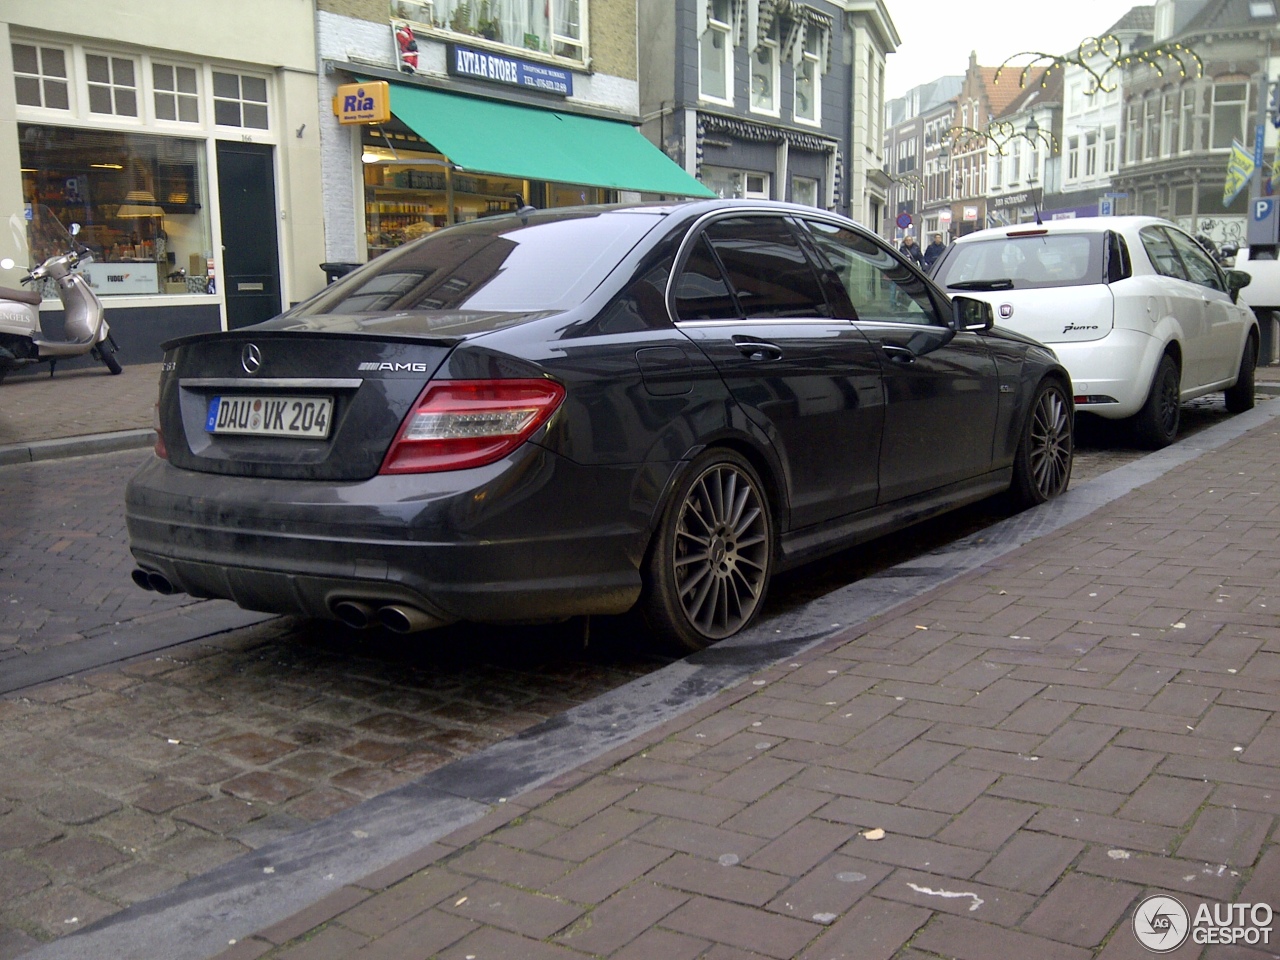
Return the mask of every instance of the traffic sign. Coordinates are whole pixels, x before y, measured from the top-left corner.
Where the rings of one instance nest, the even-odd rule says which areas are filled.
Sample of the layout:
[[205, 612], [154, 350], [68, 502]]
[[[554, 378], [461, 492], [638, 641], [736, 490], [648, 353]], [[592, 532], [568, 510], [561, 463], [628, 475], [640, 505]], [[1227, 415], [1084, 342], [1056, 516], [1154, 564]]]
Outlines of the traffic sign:
[[896, 225], [901, 229], [907, 229], [912, 225], [913, 221], [911, 215], [905, 211], [900, 213], [899, 213], [896, 219]]
[[1108, 196], [1100, 199], [1099, 202], [1099, 216], [1113, 216], [1113, 199]]
[[1275, 199], [1271, 198], [1258, 198], [1253, 201], [1252, 206], [1252, 219], [1256, 222], [1263, 222], [1272, 216], [1275, 210]]

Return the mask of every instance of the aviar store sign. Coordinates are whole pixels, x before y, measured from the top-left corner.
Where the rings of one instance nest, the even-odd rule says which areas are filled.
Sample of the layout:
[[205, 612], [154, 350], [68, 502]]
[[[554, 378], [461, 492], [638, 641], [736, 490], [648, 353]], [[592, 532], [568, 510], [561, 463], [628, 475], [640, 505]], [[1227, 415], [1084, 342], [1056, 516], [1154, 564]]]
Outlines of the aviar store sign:
[[525, 88], [567, 97], [573, 94], [573, 74], [568, 70], [453, 44], [448, 46], [448, 69], [450, 74]]

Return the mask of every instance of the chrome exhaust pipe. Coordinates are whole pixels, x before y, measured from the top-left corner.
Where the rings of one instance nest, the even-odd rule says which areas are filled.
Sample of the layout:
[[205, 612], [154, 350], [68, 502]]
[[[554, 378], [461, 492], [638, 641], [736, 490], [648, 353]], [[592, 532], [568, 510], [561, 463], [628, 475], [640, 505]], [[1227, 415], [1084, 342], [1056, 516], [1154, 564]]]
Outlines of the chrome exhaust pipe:
[[131, 573], [131, 577], [134, 583], [140, 588], [149, 591], [154, 589], [150, 580], [150, 574], [146, 571], [140, 568], [135, 568]]
[[179, 592], [177, 587], [162, 574], [157, 572], [151, 572], [147, 574], [148, 583], [151, 589], [162, 595], [170, 595]]
[[332, 607], [332, 612], [337, 619], [349, 627], [359, 630], [363, 630], [372, 626], [377, 622], [374, 610], [369, 604], [353, 600], [341, 600], [334, 603]]
[[439, 621], [423, 611], [410, 606], [394, 605], [385, 605], [377, 609], [377, 619], [380, 624], [387, 629], [400, 634], [407, 634], [430, 628], [438, 625]]

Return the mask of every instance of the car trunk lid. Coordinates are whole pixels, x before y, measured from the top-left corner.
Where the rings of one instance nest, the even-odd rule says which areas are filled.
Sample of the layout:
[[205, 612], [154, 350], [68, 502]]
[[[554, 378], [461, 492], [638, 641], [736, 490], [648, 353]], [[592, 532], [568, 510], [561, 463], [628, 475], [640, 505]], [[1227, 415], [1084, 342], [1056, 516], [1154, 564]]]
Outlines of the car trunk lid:
[[454, 338], [373, 337], [366, 334], [270, 331], [260, 328], [169, 342], [160, 385], [159, 422], [171, 464], [181, 468], [223, 475], [356, 482], [374, 476], [407, 411], [458, 341]]
[[1082, 342], [1102, 339], [1112, 331], [1114, 320], [1114, 297], [1108, 285], [1099, 283], [1065, 288], [1018, 289], [986, 292], [966, 291], [965, 295], [978, 297], [991, 303], [997, 324], [1048, 345]]

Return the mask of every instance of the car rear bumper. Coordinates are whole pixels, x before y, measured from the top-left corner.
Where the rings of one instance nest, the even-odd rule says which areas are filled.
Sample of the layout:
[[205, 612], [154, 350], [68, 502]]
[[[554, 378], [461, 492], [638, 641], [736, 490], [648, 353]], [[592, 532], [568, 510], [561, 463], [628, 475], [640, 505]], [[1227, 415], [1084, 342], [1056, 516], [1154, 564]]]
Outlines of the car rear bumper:
[[[1163, 342], [1142, 332], [1115, 328], [1107, 336], [1097, 340], [1067, 343], [1047, 343], [1070, 373], [1077, 412], [1088, 412], [1110, 419], [1125, 418], [1137, 413], [1144, 404], [1164, 347]], [[1086, 399], [1103, 397], [1110, 398], [1113, 402]]]
[[349, 484], [231, 477], [181, 470], [158, 458], [143, 466], [126, 490], [126, 518], [132, 552], [142, 569], [160, 574], [178, 590], [197, 596], [227, 598], [249, 609], [331, 619], [339, 602], [352, 601], [376, 608], [390, 604], [409, 605], [425, 613], [433, 625], [454, 621], [513, 622], [624, 612], [640, 593], [640, 570], [653, 508], [632, 495], [638, 468], [582, 467], [528, 444], [507, 460], [476, 470], [374, 478]]

